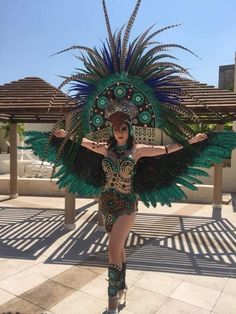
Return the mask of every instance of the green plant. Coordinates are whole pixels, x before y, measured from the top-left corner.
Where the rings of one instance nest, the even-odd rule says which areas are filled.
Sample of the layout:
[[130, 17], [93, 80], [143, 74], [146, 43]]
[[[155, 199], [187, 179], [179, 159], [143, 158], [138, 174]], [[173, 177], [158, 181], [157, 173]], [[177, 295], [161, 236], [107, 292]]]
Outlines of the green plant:
[[198, 134], [196, 133], [205, 133], [210, 132], [214, 130], [216, 126], [216, 124], [210, 124], [200, 123], [198, 124], [191, 124], [189, 125], [194, 132], [194, 133]]
[[23, 123], [19, 124], [17, 126], [17, 132], [19, 136], [21, 141], [24, 139], [25, 131], [25, 124]]
[[232, 130], [233, 126], [233, 122], [227, 122], [229, 123], [225, 123], [224, 128], [224, 130]]
[[[198, 133], [205, 133], [209, 132], [214, 131], [217, 125], [218, 124], [210, 124], [201, 123], [197, 124], [191, 124], [189, 125], [193, 131], [197, 134]], [[228, 122], [224, 124], [224, 130], [232, 130], [233, 123], [232, 122]]]
[[[19, 136], [21, 141], [24, 139], [25, 128], [25, 124], [24, 123], [20, 123], [18, 124], [17, 125], [17, 132]], [[4, 131], [5, 132], [4, 137], [5, 139], [9, 138], [10, 128], [10, 124], [8, 121], [7, 123], [3, 123], [0, 125], [0, 129]]]
[[234, 92], [234, 86], [232, 82], [231, 84], [228, 88], [229, 91]]

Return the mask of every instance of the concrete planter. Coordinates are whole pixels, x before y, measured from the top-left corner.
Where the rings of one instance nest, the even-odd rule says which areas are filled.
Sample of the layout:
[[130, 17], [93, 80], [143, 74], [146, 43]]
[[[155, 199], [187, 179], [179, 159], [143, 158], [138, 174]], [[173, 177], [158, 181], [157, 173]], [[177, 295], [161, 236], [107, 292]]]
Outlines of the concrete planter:
[[[59, 190], [56, 184], [57, 179], [53, 179], [51, 182], [49, 179], [27, 178], [18, 178], [18, 185], [19, 195], [32, 196], [65, 196], [65, 190], [63, 189]], [[187, 196], [187, 202], [192, 203], [200, 203], [211, 204], [213, 200], [213, 185], [196, 185], [199, 191], [192, 191], [188, 189], [184, 188], [183, 189]], [[10, 188], [10, 182], [9, 178], [0, 178], [0, 195], [8, 195]]]
[[[63, 189], [59, 190], [56, 184], [56, 178], [51, 181], [48, 179], [26, 178], [18, 178], [18, 191], [19, 195], [34, 196], [64, 196], [65, 192], [65, 190]], [[8, 178], [0, 178], [0, 195], [8, 195], [10, 191], [10, 179]]]

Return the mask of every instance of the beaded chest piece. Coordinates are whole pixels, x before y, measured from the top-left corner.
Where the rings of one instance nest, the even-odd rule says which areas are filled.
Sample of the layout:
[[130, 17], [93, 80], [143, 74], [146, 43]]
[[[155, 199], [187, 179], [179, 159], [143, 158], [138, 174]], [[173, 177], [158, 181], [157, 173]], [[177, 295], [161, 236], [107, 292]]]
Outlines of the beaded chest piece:
[[107, 156], [103, 159], [102, 164], [103, 169], [106, 175], [106, 183], [104, 187], [104, 192], [110, 189], [114, 189], [122, 193], [127, 194], [132, 192], [132, 180], [134, 172], [135, 166], [135, 162], [131, 154], [133, 150], [129, 150], [124, 151], [123, 156], [121, 157], [111, 150], [109, 150]]

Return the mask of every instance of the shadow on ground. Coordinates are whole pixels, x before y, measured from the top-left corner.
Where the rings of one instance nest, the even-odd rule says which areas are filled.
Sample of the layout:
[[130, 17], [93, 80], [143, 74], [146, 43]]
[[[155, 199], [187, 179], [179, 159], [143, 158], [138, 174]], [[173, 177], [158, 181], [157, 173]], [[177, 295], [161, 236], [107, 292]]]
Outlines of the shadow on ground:
[[[29, 259], [36, 259], [41, 255], [57, 240], [67, 232], [64, 229], [64, 210], [39, 208], [29, 208], [25, 209], [21, 207], [0, 207], [0, 258]], [[88, 204], [76, 210], [76, 221], [86, 216], [89, 208], [97, 203], [93, 201]]]
[[[130, 269], [144, 270], [213, 276], [231, 276], [236, 277], [236, 258], [235, 254], [236, 238], [236, 227], [227, 219], [217, 219], [205, 217], [180, 216], [174, 215], [146, 214], [141, 213], [137, 215], [136, 223], [130, 234], [126, 244], [126, 251], [128, 256]], [[61, 236], [65, 234], [63, 227], [64, 221], [63, 212], [57, 210], [31, 209], [2, 208], [0, 212], [0, 235], [1, 239], [0, 252], [0, 257], [11, 258], [21, 258], [36, 259], [46, 250]], [[88, 212], [89, 207], [95, 204], [94, 202], [77, 210], [76, 219], [85, 219], [81, 226], [70, 233], [65, 241], [55, 249], [44, 263], [96, 266], [107, 267], [107, 237], [105, 233], [97, 232], [97, 212]]]

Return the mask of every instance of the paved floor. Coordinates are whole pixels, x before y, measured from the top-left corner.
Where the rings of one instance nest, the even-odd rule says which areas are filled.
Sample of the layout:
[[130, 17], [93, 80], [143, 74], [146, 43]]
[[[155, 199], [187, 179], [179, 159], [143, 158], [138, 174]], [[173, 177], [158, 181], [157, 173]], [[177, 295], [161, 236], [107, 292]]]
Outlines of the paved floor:
[[[189, 314], [194, 313], [236, 314], [236, 203], [233, 199], [229, 205], [223, 205], [222, 211], [212, 211], [212, 206], [199, 204], [175, 204], [171, 207], [146, 208], [141, 204], [135, 225], [128, 239], [126, 249], [128, 257], [128, 300], [125, 308], [121, 310], [120, 314]], [[106, 305], [106, 290], [107, 238], [105, 234], [96, 231], [96, 216], [97, 204], [92, 200], [77, 200], [76, 230], [65, 232], [63, 228], [63, 214], [64, 198], [21, 197], [12, 201], [0, 195], [0, 314], [5, 313], [36, 314], [40, 313], [71, 314], [100, 314]]]

